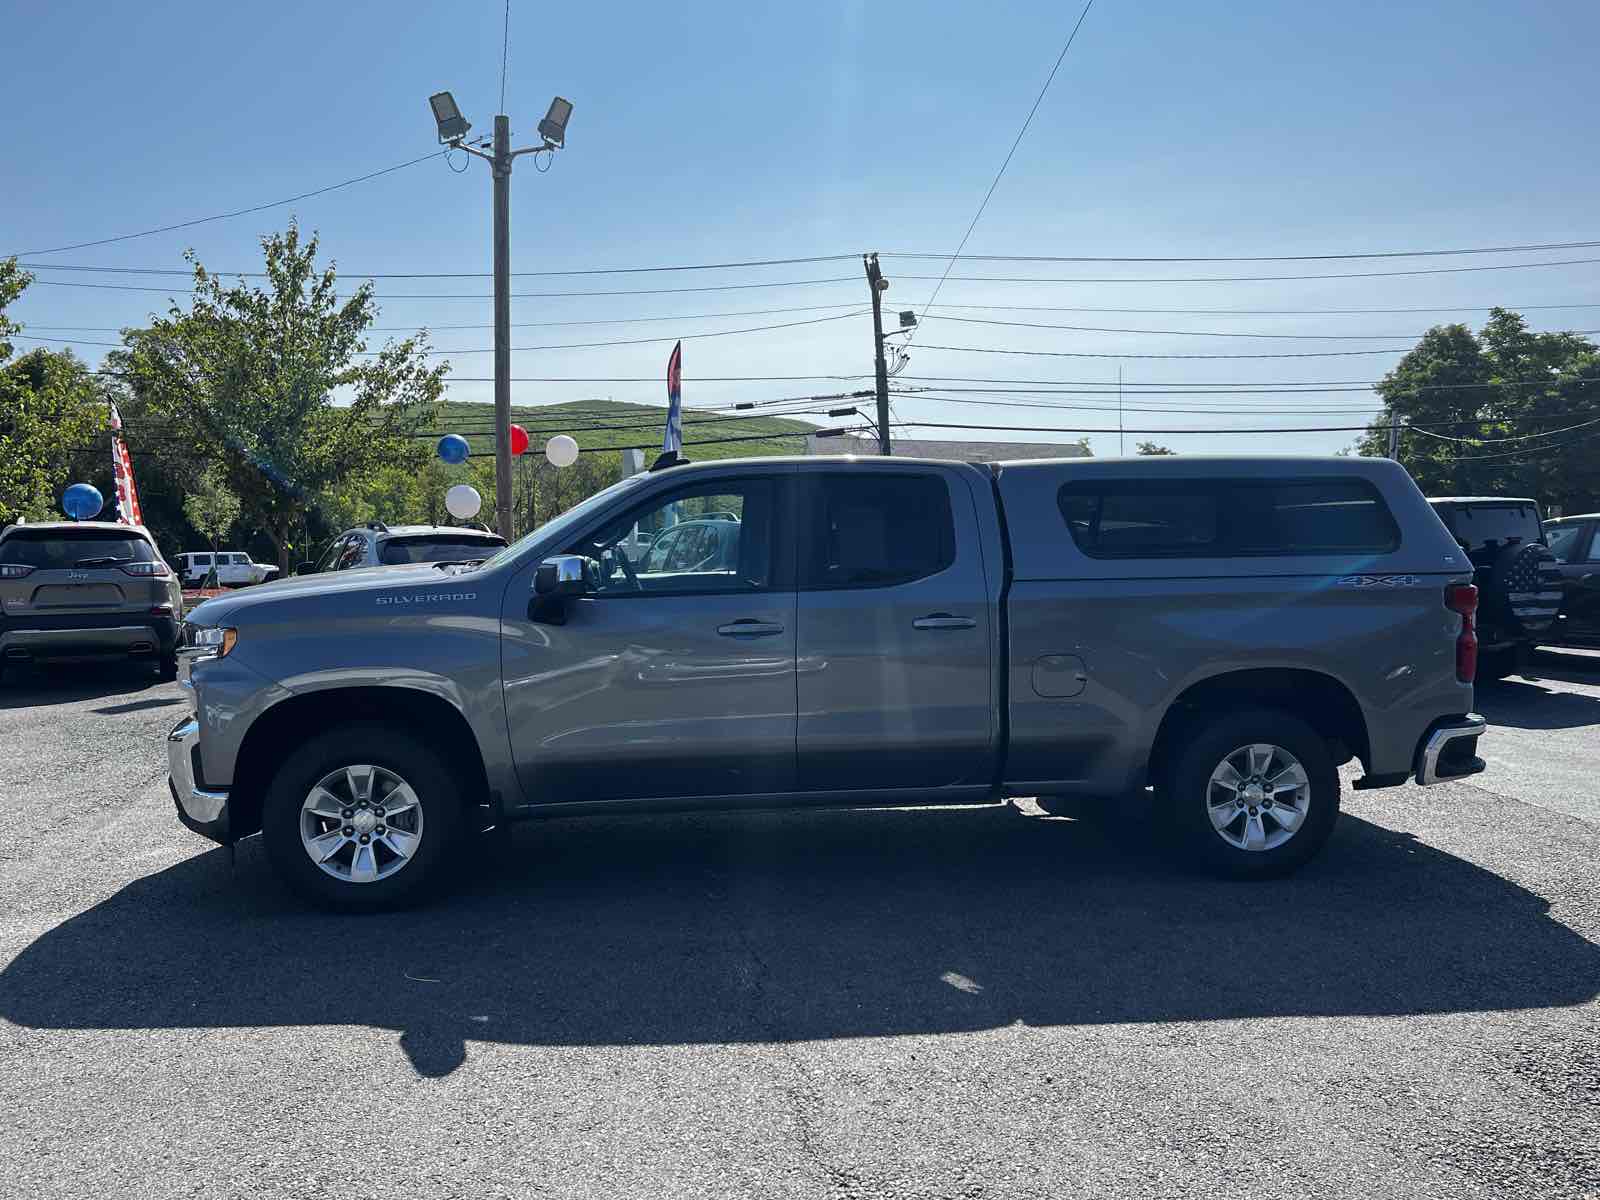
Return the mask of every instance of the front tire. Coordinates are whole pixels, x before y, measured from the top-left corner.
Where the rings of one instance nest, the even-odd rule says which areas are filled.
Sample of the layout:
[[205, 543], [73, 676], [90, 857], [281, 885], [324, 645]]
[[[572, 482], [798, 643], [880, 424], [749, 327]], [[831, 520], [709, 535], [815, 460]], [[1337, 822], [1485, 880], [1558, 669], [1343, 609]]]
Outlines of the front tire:
[[429, 746], [394, 728], [375, 725], [346, 725], [321, 734], [290, 755], [271, 782], [263, 806], [262, 836], [276, 872], [298, 893], [322, 907], [346, 912], [367, 912], [405, 906], [435, 893], [451, 876], [465, 827], [463, 800], [440, 756]]
[[1168, 769], [1162, 790], [1176, 845], [1185, 858], [1214, 873], [1240, 879], [1274, 878], [1292, 873], [1316, 855], [1331, 834], [1339, 812], [1340, 792], [1337, 771], [1324, 739], [1307, 723], [1291, 715], [1262, 709], [1225, 713], [1194, 727]]

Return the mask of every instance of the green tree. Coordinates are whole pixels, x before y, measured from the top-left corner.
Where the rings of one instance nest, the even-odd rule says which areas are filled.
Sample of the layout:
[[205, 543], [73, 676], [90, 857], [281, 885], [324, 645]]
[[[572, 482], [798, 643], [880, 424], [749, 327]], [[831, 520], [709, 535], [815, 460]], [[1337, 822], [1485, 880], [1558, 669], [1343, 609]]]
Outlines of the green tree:
[[1148, 441], [1137, 442], [1137, 454], [1143, 456], [1159, 456], [1174, 455], [1176, 452], [1164, 446]]
[[446, 366], [429, 366], [425, 332], [368, 352], [366, 335], [377, 315], [370, 282], [342, 300], [337, 293], [335, 268], [317, 266], [318, 238], [303, 240], [292, 222], [287, 231], [262, 238], [266, 283], [226, 285], [188, 253], [194, 268], [194, 292], [188, 309], [175, 305], [147, 328], [124, 331], [126, 349], [109, 356], [155, 420], [202, 462], [222, 464], [248, 524], [266, 533], [286, 574], [292, 551], [313, 522], [342, 492], [390, 467], [421, 467], [429, 451], [424, 441], [411, 435], [432, 426]]
[[215, 586], [215, 560], [221, 539], [239, 518], [241, 510], [240, 500], [228, 488], [222, 471], [215, 465], [203, 472], [197, 485], [184, 501], [184, 514], [197, 531], [210, 540], [213, 567], [206, 582], [207, 586]]
[[[18, 269], [14, 259], [0, 260], [0, 526], [18, 518], [36, 520], [59, 516], [58, 497], [76, 471], [89, 467], [92, 444], [107, 422], [109, 388], [71, 353], [35, 350], [12, 361], [12, 337], [21, 327], [5, 311], [24, 291], [33, 277]], [[109, 456], [102, 456], [101, 463], [109, 464]]]
[[1429, 494], [1526, 494], [1562, 511], [1586, 511], [1600, 502], [1600, 428], [1578, 428], [1600, 415], [1600, 353], [1592, 342], [1571, 333], [1532, 333], [1520, 315], [1497, 307], [1478, 335], [1459, 323], [1429, 329], [1417, 344], [1375, 387], [1388, 409], [1355, 445], [1360, 454], [1380, 457], [1388, 452], [1390, 414], [1402, 422], [1397, 457]]

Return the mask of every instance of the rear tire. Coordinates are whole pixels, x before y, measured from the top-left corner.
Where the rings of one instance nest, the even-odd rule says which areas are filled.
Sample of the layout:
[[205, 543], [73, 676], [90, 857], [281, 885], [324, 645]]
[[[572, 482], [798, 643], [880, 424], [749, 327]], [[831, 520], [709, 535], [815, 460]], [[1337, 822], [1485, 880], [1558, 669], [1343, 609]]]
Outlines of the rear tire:
[[328, 730], [290, 753], [269, 786], [263, 805], [262, 836], [275, 870], [290, 887], [318, 906], [345, 912], [366, 912], [402, 907], [433, 895], [451, 879], [467, 828], [462, 796], [437, 751], [403, 731], [381, 725], [353, 724]]
[[1172, 758], [1159, 792], [1181, 857], [1213, 873], [1240, 879], [1274, 878], [1292, 873], [1317, 854], [1335, 827], [1341, 796], [1337, 771], [1323, 737], [1301, 719], [1279, 712], [1262, 709], [1228, 712], [1192, 727], [1185, 742]]
[[1511, 675], [1522, 673], [1524, 656], [1517, 648], [1506, 650], [1499, 650], [1480, 654], [1476, 671], [1475, 678], [1481, 681], [1500, 681]]
[[176, 680], [178, 671], [177, 657], [175, 652], [162, 655], [158, 664], [159, 675], [162, 681], [169, 682]]

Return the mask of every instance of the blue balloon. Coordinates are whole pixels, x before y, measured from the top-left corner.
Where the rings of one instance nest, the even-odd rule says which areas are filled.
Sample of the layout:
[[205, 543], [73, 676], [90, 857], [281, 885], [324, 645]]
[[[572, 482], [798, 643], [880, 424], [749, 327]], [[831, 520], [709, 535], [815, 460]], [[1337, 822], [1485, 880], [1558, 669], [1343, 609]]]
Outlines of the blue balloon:
[[90, 520], [101, 512], [104, 502], [101, 493], [92, 485], [77, 483], [67, 488], [62, 497], [62, 509], [75, 520]]
[[449, 464], [458, 464], [466, 462], [470, 453], [470, 446], [466, 439], [457, 434], [448, 434], [440, 438], [437, 447], [437, 452], [440, 459]]

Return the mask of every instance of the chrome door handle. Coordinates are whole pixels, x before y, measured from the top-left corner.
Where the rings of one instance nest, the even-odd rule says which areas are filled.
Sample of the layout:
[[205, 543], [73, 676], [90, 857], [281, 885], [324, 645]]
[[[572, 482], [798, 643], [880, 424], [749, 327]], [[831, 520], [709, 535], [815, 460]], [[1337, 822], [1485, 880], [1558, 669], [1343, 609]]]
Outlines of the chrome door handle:
[[937, 613], [914, 620], [913, 627], [920, 630], [967, 629], [975, 628], [976, 624], [975, 618], [954, 616], [946, 613]]
[[753, 637], [777, 635], [784, 632], [784, 627], [781, 623], [756, 621], [750, 618], [719, 626], [716, 631], [720, 635], [730, 637]]

